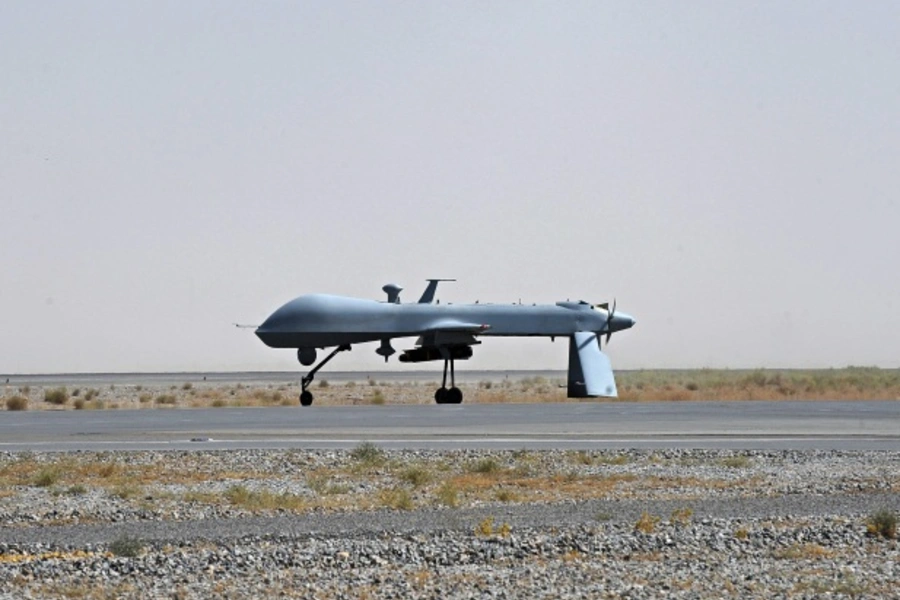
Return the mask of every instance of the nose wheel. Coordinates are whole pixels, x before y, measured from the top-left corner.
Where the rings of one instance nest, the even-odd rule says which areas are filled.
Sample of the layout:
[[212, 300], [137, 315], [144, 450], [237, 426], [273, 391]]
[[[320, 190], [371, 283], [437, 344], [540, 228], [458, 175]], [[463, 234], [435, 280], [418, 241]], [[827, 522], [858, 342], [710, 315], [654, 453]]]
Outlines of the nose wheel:
[[335, 349], [306, 375], [301, 380], [302, 391], [299, 398], [301, 406], [310, 406], [314, 398], [312, 393], [308, 389], [314, 379], [316, 373], [327, 363], [340, 352], [352, 350], [350, 344], [343, 344]]
[[[444, 359], [444, 365], [442, 386], [436, 390], [434, 397], [437, 404], [461, 404], [463, 399], [463, 394], [461, 390], [455, 386], [455, 378], [454, 359]], [[449, 367], [451, 380], [451, 386], [448, 390], [446, 386], [448, 369], [448, 363]]]

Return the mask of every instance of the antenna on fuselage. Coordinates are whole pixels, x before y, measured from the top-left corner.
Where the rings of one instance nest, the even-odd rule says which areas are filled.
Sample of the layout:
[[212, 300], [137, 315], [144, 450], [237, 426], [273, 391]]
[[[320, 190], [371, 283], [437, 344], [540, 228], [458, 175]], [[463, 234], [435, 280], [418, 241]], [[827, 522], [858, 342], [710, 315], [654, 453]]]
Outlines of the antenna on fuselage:
[[450, 282], [455, 282], [455, 279], [427, 279], [428, 285], [417, 303], [431, 303], [433, 302], [438, 283], [443, 281]]
[[386, 293], [388, 298], [387, 301], [389, 303], [400, 304], [400, 299], [399, 295], [403, 288], [395, 284], [390, 283], [385, 285], [384, 285], [382, 289]]

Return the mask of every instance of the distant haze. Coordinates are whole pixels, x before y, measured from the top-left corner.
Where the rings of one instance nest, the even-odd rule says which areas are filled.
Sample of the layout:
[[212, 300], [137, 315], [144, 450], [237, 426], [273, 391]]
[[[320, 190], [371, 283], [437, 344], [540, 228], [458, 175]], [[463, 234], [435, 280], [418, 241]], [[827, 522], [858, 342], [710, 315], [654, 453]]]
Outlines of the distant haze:
[[[282, 303], [304, 293], [327, 292], [382, 300], [385, 282], [403, 285], [403, 301], [416, 301], [428, 277], [457, 277], [438, 289], [442, 302], [612, 301], [638, 320], [636, 328], [614, 336], [609, 352], [615, 368], [898, 366], [900, 331], [900, 41], [900, 2], [351, 2], [4, 1], [0, 16], [0, 373], [104, 371], [301, 370], [291, 351], [271, 350], [232, 322], [257, 324]], [[565, 369], [566, 340], [486, 340], [463, 369]], [[366, 344], [334, 361], [336, 370], [383, 368], [374, 346]]]

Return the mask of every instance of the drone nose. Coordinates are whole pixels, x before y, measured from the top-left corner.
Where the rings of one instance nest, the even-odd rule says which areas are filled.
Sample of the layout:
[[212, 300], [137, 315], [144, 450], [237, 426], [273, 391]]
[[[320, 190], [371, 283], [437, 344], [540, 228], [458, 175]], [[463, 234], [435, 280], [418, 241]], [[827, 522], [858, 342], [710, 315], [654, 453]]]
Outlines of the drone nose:
[[618, 312], [613, 315], [612, 329], [619, 330], [627, 329], [633, 327], [636, 323], [636, 319], [626, 313]]

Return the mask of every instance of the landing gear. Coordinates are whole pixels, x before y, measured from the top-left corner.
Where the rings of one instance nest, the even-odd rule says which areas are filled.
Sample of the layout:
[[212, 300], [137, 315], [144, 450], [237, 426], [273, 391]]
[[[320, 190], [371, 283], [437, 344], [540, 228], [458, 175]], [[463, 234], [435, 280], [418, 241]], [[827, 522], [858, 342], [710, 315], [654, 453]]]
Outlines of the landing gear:
[[[461, 390], [455, 386], [455, 381], [454, 358], [445, 358], [442, 385], [435, 393], [434, 397], [437, 404], [461, 404], [463, 399], [463, 394]], [[451, 389], [446, 387], [447, 380], [448, 364], [449, 364], [451, 379]]]
[[317, 371], [318, 371], [335, 356], [340, 352], [352, 350], [350, 344], [343, 344], [335, 349], [306, 375], [301, 380], [302, 391], [300, 395], [300, 404], [303, 406], [310, 406], [313, 401], [313, 394], [308, 389], [314, 378]]

